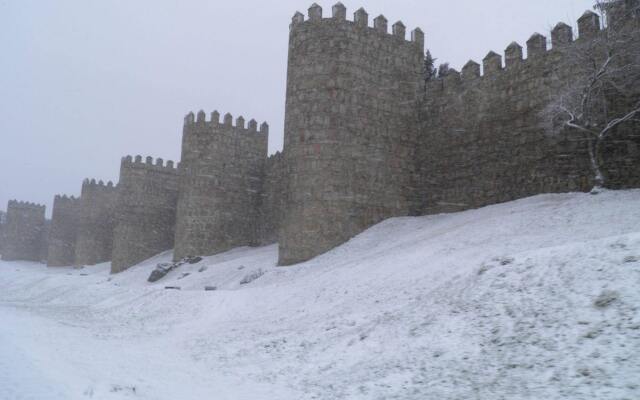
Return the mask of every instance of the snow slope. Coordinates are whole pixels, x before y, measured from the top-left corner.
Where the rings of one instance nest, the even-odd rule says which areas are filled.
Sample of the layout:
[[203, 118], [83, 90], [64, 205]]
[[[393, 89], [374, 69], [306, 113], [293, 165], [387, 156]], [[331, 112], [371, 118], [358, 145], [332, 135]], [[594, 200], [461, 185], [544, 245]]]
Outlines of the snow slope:
[[[155, 264], [170, 258], [166, 253], [120, 274], [110, 277], [107, 264], [81, 269], [52, 269], [29, 263], [0, 263], [0, 399], [279, 399], [630, 399], [640, 399], [640, 191], [606, 192], [596, 196], [584, 194], [545, 195], [456, 214], [387, 220], [344, 245], [307, 263], [285, 268], [276, 267], [277, 247], [241, 248], [175, 270], [154, 285], [145, 281]], [[164, 286], [178, 286], [183, 290], [165, 290]], [[216, 291], [205, 291], [204, 286], [217, 286]]]

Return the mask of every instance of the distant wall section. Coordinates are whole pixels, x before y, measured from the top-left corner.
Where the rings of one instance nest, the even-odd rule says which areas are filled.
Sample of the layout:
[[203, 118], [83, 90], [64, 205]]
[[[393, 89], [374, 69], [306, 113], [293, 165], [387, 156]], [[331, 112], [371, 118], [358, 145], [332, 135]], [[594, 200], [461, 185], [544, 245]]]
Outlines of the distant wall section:
[[1, 252], [3, 261], [11, 261], [22, 260], [39, 262], [43, 260], [43, 249], [45, 246], [46, 236], [45, 227], [46, 223], [45, 214], [45, 206], [31, 203], [12, 200], [8, 202], [6, 221], [4, 228], [4, 239], [3, 248]]
[[48, 237], [48, 246], [47, 265], [51, 267], [68, 266], [74, 265], [76, 254], [75, 250], [77, 238], [80, 212], [80, 200], [72, 196], [70, 197], [57, 195], [54, 200], [52, 215]]
[[93, 265], [111, 260], [113, 245], [113, 237], [115, 225], [115, 207], [117, 188], [112, 182], [105, 183], [91, 179], [83, 182], [80, 200], [80, 210], [77, 241], [76, 242], [76, 265]]
[[209, 255], [228, 250], [235, 247], [254, 244], [257, 239], [260, 196], [264, 174], [264, 166], [267, 158], [268, 126], [265, 122], [258, 128], [257, 121], [251, 120], [245, 127], [245, 119], [239, 116], [234, 122], [231, 114], [226, 114], [221, 122], [219, 112], [213, 112], [209, 121], [201, 110], [196, 116], [191, 112], [185, 119], [183, 135], [180, 175], [180, 193], [177, 210], [177, 223], [175, 241], [175, 258], [179, 259], [189, 255]]
[[162, 159], [153, 160], [150, 156], [143, 162], [141, 156], [132, 157], [128, 156], [122, 159], [116, 204], [116, 225], [114, 233], [114, 240], [111, 272], [116, 273], [124, 270], [162, 252], [173, 248], [174, 242], [179, 179], [178, 170], [174, 165], [173, 161], [167, 161], [166, 166]]

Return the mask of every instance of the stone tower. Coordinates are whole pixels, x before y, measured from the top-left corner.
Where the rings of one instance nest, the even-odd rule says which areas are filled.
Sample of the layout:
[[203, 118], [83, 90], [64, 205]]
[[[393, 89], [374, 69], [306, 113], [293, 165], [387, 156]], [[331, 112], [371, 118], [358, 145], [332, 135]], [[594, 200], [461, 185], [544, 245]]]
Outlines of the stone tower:
[[287, 213], [281, 230], [279, 263], [285, 265], [307, 260], [340, 244], [372, 225], [390, 217], [410, 214], [414, 207], [414, 154], [419, 128], [418, 110], [423, 90], [422, 70], [423, 66], [424, 36], [420, 29], [414, 30], [407, 41], [405, 26], [400, 22], [395, 23], [389, 33], [387, 19], [382, 15], [374, 19], [373, 28], [369, 24], [369, 16], [363, 8], [355, 12], [353, 21], [347, 20], [345, 7], [339, 2], [332, 8], [332, 17], [324, 19], [322, 9], [314, 3], [309, 10], [307, 21], [301, 13], [294, 15], [290, 29], [286, 104], [284, 154], [289, 173], [288, 180]]
[[157, 159], [154, 164], [152, 157], [147, 157], [144, 163], [141, 156], [132, 157], [128, 156], [121, 160], [120, 175], [116, 205], [116, 225], [114, 235], [111, 272], [116, 273], [124, 270], [164, 251], [171, 249], [174, 243], [177, 200], [178, 198], [178, 171], [174, 166], [173, 161], [167, 161], [165, 166], [163, 159]]
[[80, 209], [77, 241], [76, 242], [76, 265], [93, 265], [111, 260], [115, 220], [115, 203], [117, 190], [111, 181], [105, 184], [101, 181], [87, 180], [83, 182], [80, 200]]
[[258, 129], [257, 121], [251, 120], [246, 127], [244, 117], [238, 117], [234, 123], [232, 115], [227, 113], [220, 123], [220, 113], [213, 112], [208, 122], [204, 112], [200, 111], [196, 118], [192, 112], [185, 117], [182, 146], [180, 194], [177, 211], [177, 220], [175, 240], [175, 258], [179, 259], [189, 255], [210, 255], [236, 247], [253, 244], [256, 240], [261, 188], [265, 162], [267, 158], [268, 126], [265, 122]]
[[51, 267], [66, 266], [72, 266], [75, 261], [75, 248], [76, 244], [80, 209], [80, 200], [74, 197], [60, 196], [55, 196], [48, 238], [48, 248], [47, 265]]
[[13, 201], [8, 202], [6, 221], [4, 228], [4, 242], [2, 252], [2, 260], [7, 261], [12, 261], [21, 260], [38, 262], [43, 260], [42, 256], [45, 237], [45, 206], [32, 203]]

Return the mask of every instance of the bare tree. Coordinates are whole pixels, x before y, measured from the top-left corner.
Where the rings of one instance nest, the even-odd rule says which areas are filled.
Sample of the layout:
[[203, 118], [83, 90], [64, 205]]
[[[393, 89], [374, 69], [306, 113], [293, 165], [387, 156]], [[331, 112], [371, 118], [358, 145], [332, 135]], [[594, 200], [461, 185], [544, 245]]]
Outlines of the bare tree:
[[594, 179], [594, 194], [607, 186], [607, 179], [603, 169], [603, 148], [608, 140], [631, 124], [640, 121], [640, 37], [637, 22], [637, 9], [626, 0], [598, 1], [596, 9], [604, 14], [619, 7], [627, 7], [628, 15], [610, 18], [606, 28], [593, 39], [585, 43], [577, 43], [567, 51], [574, 67], [573, 83], [569, 85], [555, 97], [545, 111], [545, 115], [555, 127], [559, 127], [572, 134], [581, 135], [587, 143], [591, 167]]

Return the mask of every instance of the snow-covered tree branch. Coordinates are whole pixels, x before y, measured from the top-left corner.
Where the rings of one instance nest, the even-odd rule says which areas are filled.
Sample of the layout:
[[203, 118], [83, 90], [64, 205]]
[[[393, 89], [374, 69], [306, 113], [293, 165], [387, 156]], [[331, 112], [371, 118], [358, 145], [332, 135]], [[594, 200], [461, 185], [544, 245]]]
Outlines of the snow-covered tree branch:
[[[594, 193], [607, 186], [607, 178], [603, 171], [603, 148], [611, 136], [617, 133], [627, 125], [636, 124], [640, 116], [640, 41], [639, 30], [633, 18], [609, 18], [608, 26], [595, 38], [586, 42], [576, 44], [566, 51], [566, 55], [575, 66], [573, 83], [564, 87], [560, 94], [553, 97], [550, 104], [544, 111], [544, 116], [558, 132], [562, 131], [581, 136], [586, 139], [594, 182]], [[602, 1], [595, 7], [605, 13], [611, 9], [613, 1]]]

